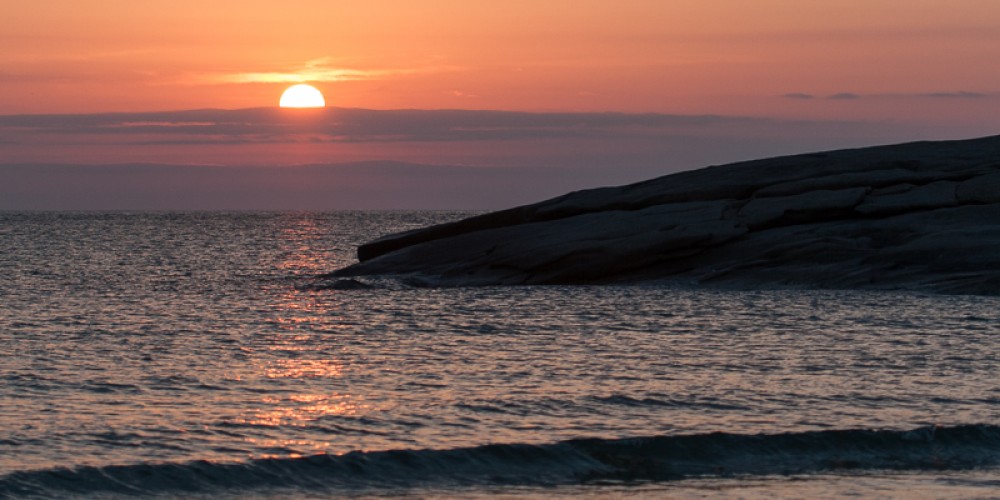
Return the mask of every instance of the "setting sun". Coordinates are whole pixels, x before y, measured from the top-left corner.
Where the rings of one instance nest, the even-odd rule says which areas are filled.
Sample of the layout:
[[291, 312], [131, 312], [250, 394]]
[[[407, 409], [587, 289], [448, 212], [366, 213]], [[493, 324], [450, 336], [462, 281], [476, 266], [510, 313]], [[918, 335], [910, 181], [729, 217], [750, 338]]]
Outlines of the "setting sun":
[[297, 84], [285, 90], [282, 95], [279, 101], [279, 106], [283, 108], [316, 108], [325, 106], [325, 100], [321, 92], [313, 86], [306, 84]]

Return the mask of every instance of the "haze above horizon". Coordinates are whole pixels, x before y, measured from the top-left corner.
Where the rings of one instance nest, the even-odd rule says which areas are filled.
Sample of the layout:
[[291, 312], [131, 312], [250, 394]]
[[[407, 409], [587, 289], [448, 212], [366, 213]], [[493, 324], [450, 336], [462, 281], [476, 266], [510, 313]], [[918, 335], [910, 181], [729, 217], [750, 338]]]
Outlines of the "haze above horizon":
[[[996, 134], [1000, 109], [1000, 3], [986, 0], [873, 0], [803, 4], [796, 0], [451, 2], [434, 6], [396, 0], [364, 3], [178, 0], [167, 5], [120, 0], [9, 2], [0, 6], [0, 208], [96, 208], [109, 199], [144, 200], [158, 191], [153, 177], [137, 184], [92, 166], [152, 163], [230, 167], [350, 164], [319, 184], [276, 187], [262, 180], [239, 197], [225, 196], [226, 184], [198, 185], [186, 195], [167, 198], [166, 207], [296, 208], [297, 189], [327, 189], [331, 208], [350, 208], [345, 186], [363, 187], [373, 207], [495, 208], [604, 183], [624, 183], [717, 162], [919, 139], [951, 139]], [[291, 84], [308, 83], [321, 90], [329, 108], [315, 117], [277, 108], [278, 98]], [[356, 162], [394, 162], [435, 166], [436, 189], [407, 191], [407, 178], [427, 169], [378, 168], [366, 175]], [[77, 187], [65, 168], [120, 195], [80, 192], [75, 205], [34, 203]], [[183, 195], [185, 183], [223, 182], [212, 177], [171, 177]], [[272, 205], [258, 206], [262, 192], [271, 194]], [[514, 178], [501, 186], [495, 182], [505, 171]], [[145, 205], [124, 201], [114, 207], [141, 208]], [[59, 167], [46, 174], [37, 165]]]

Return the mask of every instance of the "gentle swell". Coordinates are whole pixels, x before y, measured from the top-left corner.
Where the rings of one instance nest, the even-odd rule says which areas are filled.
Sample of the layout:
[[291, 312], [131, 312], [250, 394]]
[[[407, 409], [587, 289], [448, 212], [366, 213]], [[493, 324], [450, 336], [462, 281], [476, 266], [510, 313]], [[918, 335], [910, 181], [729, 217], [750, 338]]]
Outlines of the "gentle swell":
[[840, 430], [764, 435], [713, 434], [649, 437], [611, 440], [579, 439], [546, 445], [506, 444], [457, 449], [367, 452], [230, 463], [193, 462], [95, 467], [14, 472], [0, 478], [0, 497], [86, 495], [100, 493], [135, 495], [166, 493], [292, 489], [331, 491], [491, 485], [531, 486], [574, 484], [606, 480], [672, 480], [698, 476], [796, 474], [848, 469], [865, 470], [953, 470], [1000, 465], [1000, 427], [992, 425], [966, 425], [951, 427], [925, 427], [907, 431], [865, 430]]

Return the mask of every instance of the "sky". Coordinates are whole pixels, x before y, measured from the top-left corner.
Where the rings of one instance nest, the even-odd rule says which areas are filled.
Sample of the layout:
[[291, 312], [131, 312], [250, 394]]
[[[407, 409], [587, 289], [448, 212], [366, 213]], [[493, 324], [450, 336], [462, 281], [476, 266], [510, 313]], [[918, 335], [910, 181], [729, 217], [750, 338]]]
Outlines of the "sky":
[[[625, 183], [707, 165], [793, 153], [929, 139], [954, 139], [998, 134], [1000, 102], [1000, 2], [993, 0], [752, 0], [588, 0], [338, 1], [174, 0], [168, 3], [103, 0], [49, 1], [0, 4], [0, 209], [199, 209], [502, 208], [589, 187]], [[278, 109], [278, 98], [286, 87], [304, 81], [323, 91], [328, 107], [321, 110]]]

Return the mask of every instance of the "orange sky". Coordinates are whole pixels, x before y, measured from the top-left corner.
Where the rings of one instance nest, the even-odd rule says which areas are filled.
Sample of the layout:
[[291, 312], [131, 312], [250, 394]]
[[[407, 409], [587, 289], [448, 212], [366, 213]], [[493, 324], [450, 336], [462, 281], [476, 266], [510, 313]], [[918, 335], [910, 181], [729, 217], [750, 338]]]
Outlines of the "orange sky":
[[[824, 2], [793, 0], [578, 0], [436, 1], [342, 1], [174, 0], [170, 2], [47, 0], [43, 2], [4, 2], [0, 9], [0, 114], [171, 110], [213, 107], [230, 109], [274, 105], [283, 87], [301, 78], [322, 88], [330, 105], [379, 109], [414, 108], [512, 109], [537, 111], [600, 110], [818, 117], [928, 118], [981, 122], [995, 114], [1000, 68], [1000, 2], [993, 0], [847, 0]], [[854, 94], [869, 99], [864, 106], [851, 99], [826, 99], [834, 94]], [[987, 108], [969, 96], [991, 95]], [[781, 98], [787, 94], [814, 96], [810, 99]]]
[[[597, 185], [625, 183], [710, 164], [811, 151], [927, 139], [951, 139], [1000, 134], [1000, 0], [367, 0], [171, 0], [47, 0], [0, 2], [0, 209], [39, 208], [496, 208]], [[321, 89], [330, 108], [311, 116], [275, 109], [283, 89], [304, 81]], [[297, 177], [252, 169], [322, 165]], [[247, 176], [210, 170], [216, 168], [247, 168]], [[239, 191], [226, 183], [231, 177], [247, 180]]]

